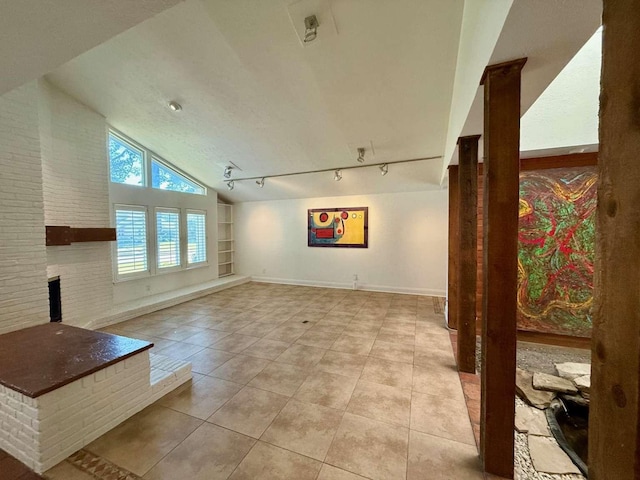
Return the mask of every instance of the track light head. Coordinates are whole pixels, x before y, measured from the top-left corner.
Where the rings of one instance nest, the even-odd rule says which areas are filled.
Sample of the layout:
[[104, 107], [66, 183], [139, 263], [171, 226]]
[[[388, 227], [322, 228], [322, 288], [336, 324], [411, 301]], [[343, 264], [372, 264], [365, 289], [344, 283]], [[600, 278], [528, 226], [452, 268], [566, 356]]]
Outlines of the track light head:
[[340, 181], [342, 179], [342, 175], [341, 170], [337, 169], [339, 170], [335, 170], [334, 176], [334, 180], [336, 181]]
[[379, 167], [381, 172], [381, 175], [384, 176], [388, 173], [388, 164], [385, 163]]
[[234, 189], [234, 181], [232, 180], [228, 182], [227, 183], [227, 187], [230, 191]]
[[310, 15], [304, 19], [305, 27], [304, 37], [303, 42], [307, 43], [311, 42], [316, 39], [317, 35], [317, 29], [319, 25], [318, 21], [315, 15]]
[[226, 166], [224, 170], [223, 176], [228, 179], [229, 178], [231, 177], [233, 168], [232, 166]]
[[365, 148], [361, 147], [359, 148], [357, 148], [358, 155], [357, 160], [359, 163], [364, 163], [365, 159], [364, 157], [365, 153]]
[[260, 178], [262, 179], [256, 181], [256, 184], [261, 188], [265, 187], [264, 186], [265, 181], [265, 177]]
[[173, 111], [174, 112], [178, 112], [182, 110], [182, 106], [177, 102], [173, 100], [171, 101], [169, 101], [168, 104], [169, 109]]

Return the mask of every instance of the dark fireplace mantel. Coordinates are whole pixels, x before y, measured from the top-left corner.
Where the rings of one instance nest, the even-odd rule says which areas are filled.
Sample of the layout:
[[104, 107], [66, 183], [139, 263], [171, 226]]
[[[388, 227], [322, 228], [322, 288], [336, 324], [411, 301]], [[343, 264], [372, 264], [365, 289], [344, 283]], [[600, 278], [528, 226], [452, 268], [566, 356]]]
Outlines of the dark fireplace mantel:
[[46, 226], [46, 246], [70, 245], [71, 243], [84, 242], [93, 242], [116, 241], [116, 228], [75, 228], [68, 226]]

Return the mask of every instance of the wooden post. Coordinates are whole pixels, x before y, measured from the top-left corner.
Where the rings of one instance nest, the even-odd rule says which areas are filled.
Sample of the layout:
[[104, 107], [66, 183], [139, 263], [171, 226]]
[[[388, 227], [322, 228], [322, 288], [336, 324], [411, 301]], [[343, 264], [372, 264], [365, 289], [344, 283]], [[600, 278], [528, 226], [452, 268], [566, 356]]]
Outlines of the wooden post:
[[516, 348], [517, 332], [516, 320], [517, 300], [517, 245], [519, 190], [519, 152], [521, 71], [527, 59], [517, 60], [487, 67], [481, 82], [484, 87], [484, 144], [483, 255], [483, 289], [482, 378], [481, 411], [481, 455], [485, 471], [489, 473], [507, 478], [513, 478], [514, 460], [514, 427]]
[[603, 0], [603, 54], [600, 103], [600, 142], [598, 199], [596, 221], [595, 296], [592, 341], [592, 368], [589, 434], [589, 478], [595, 480], [640, 479], [640, 184], [640, 63], [636, 57], [640, 45], [640, 9], [637, 0]]
[[478, 142], [480, 135], [462, 137], [458, 138], [459, 164], [458, 172], [459, 208], [458, 276], [458, 287], [457, 291], [458, 303], [458, 311], [457, 320], [458, 324], [457, 351], [458, 369], [463, 372], [475, 373], [476, 351], [476, 297], [477, 275], [477, 208], [478, 186]]
[[448, 272], [447, 276], [448, 280], [447, 303], [448, 324], [449, 328], [457, 329], [458, 281], [458, 264], [457, 247], [459, 239], [459, 223], [458, 166], [452, 164], [449, 168], [449, 220], [448, 243]]

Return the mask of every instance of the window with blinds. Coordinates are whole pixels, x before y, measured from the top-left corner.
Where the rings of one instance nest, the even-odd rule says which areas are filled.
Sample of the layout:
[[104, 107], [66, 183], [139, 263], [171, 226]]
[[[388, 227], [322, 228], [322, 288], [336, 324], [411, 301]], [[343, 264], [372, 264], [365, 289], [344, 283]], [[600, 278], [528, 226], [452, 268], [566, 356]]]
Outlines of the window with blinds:
[[149, 271], [148, 265], [147, 246], [147, 226], [146, 222], [147, 212], [146, 207], [115, 205], [115, 220], [117, 235], [116, 243], [117, 255], [117, 268], [118, 276], [128, 276]]
[[188, 265], [202, 263], [207, 261], [206, 236], [206, 213], [203, 211], [193, 211], [189, 210], [187, 213], [187, 238], [188, 250], [187, 261]]
[[156, 209], [156, 245], [157, 265], [158, 269], [165, 269], [175, 267], [180, 267], [181, 263], [180, 256], [180, 215], [178, 209]]

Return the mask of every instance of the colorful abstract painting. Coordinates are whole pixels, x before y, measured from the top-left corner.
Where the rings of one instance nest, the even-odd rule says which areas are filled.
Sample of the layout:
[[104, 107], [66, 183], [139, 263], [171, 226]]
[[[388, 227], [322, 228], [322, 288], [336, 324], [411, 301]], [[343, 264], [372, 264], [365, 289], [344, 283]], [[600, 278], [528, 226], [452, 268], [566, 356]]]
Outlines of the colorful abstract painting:
[[585, 337], [590, 336], [592, 324], [591, 310], [593, 297], [596, 191], [597, 176], [595, 167], [578, 167], [522, 172], [520, 178], [518, 288], [518, 328], [524, 330]]
[[335, 247], [368, 248], [368, 207], [350, 208], [308, 209], [308, 247]]

